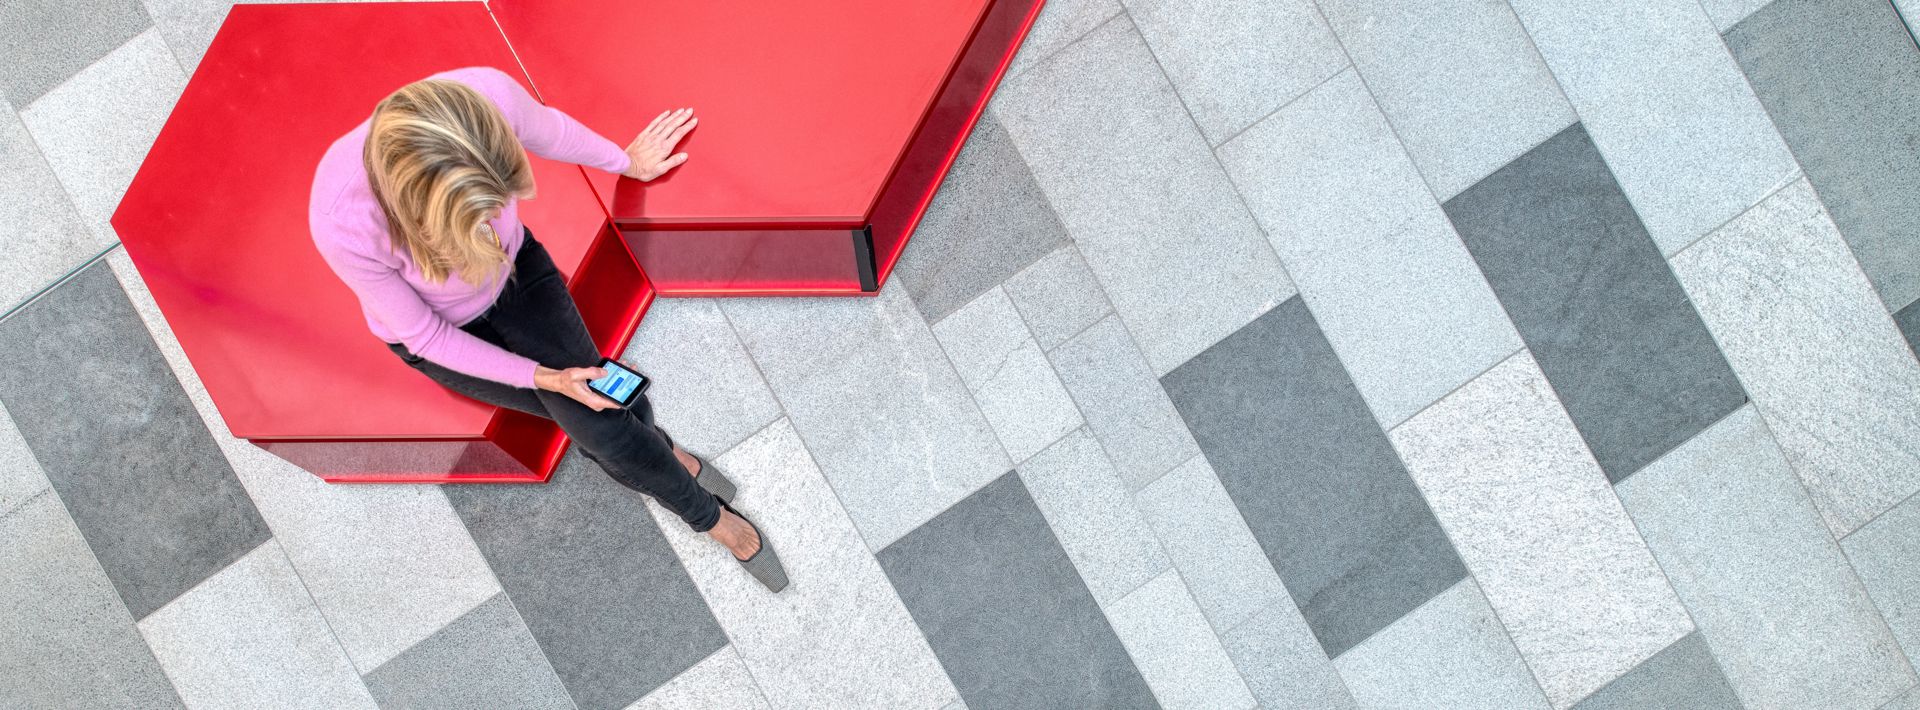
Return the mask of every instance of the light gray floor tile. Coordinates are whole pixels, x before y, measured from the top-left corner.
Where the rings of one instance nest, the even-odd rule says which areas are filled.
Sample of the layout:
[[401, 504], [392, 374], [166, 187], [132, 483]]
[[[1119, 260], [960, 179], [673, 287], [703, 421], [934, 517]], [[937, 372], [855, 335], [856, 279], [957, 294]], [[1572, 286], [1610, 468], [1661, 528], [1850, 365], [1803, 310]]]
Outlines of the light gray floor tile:
[[1129, 655], [1016, 475], [1008, 473], [877, 554], [881, 565], [968, 706], [977, 710], [1034, 707], [1158, 708]]
[[932, 331], [951, 361], [962, 382], [971, 390], [977, 390], [1006, 365], [1008, 356], [1032, 338], [1020, 315], [1003, 289], [994, 286], [931, 327]]
[[1692, 622], [1563, 410], [1533, 358], [1524, 350], [1389, 433], [1412, 475], [1554, 706], [1563, 708], [1577, 702], [1693, 630]]
[[148, 29], [31, 104], [18, 107], [23, 120], [87, 228], [103, 243], [118, 239], [107, 222], [183, 89], [185, 77], [157, 31]]
[[1723, 33], [1727, 32], [1744, 19], [1769, 4], [1773, 0], [1700, 0], [1700, 3], [1714, 23], [1718, 31]]
[[16, 106], [25, 106], [72, 75], [82, 70], [152, 24], [138, 0], [22, 0], [0, 4], [0, 62], [9, 67], [0, 87], [6, 101]]
[[693, 533], [657, 505], [648, 505], [732, 641], [732, 646], [775, 708], [941, 708], [958, 694], [873, 556], [869, 553], [791, 424], [781, 419], [718, 459], [716, 463], [753, 496], [738, 508], [761, 529], [780, 556], [790, 577], [790, 587], [773, 595], [744, 571], [728, 551], [705, 536]]
[[1168, 371], [1285, 299], [1294, 292], [1278, 261], [1169, 86], [1131, 22], [1123, 19], [1108, 23], [1043, 66], [1004, 83], [997, 110], [1066, 227], [1157, 375]]
[[[580, 708], [619, 708], [631, 703], [725, 645], [728, 641], [685, 569], [649, 518], [642, 494], [623, 487], [576, 451], [569, 452], [546, 485], [443, 486], [517, 611]], [[717, 463], [744, 484], [724, 462]]]
[[769, 705], [748, 669], [732, 646], [726, 646], [628, 707], [627, 710], [681, 710], [698, 707], [725, 708], [732, 710], [767, 710]]
[[[1575, 706], [1576, 710], [1646, 710], [1652, 708], [1680, 710], [1739, 710], [1743, 708], [1699, 632], [1683, 638]], [[1754, 707], [1791, 707], [1757, 705]]]
[[1258, 613], [1239, 625], [1220, 633], [1223, 644], [1261, 707], [1270, 709], [1327, 710], [1356, 708], [1355, 701], [1292, 600], [1284, 600]]
[[656, 299], [621, 358], [650, 376], [654, 382], [647, 396], [655, 407], [656, 421], [674, 436], [675, 443], [710, 460], [781, 416], [781, 408], [717, 303], [711, 299], [674, 299]]
[[1051, 350], [1111, 312], [1111, 307], [1103, 290], [1075, 247], [1068, 246], [1052, 253], [1008, 280], [1003, 288], [1027, 324], [1032, 335], [1043, 350]]
[[1038, 344], [1034, 342], [1020, 316], [1003, 290], [996, 286], [932, 327], [933, 331], [1013, 461], [1024, 461], [1083, 424], [1081, 415]]
[[1696, 0], [1648, 0], [1632, 3], [1596, 5], [1582, 0], [1515, 0], [1511, 3], [1657, 244], [1665, 254], [1673, 254], [1783, 186], [1799, 173], [1793, 158]]
[[1773, 431], [1780, 446], [1836, 536], [1844, 536], [1920, 488], [1920, 368], [1811, 188], [1803, 181], [1779, 193], [1673, 260], [1675, 272]]
[[137, 624], [183, 700], [195, 708], [373, 708], [376, 704], [278, 545], [270, 540]]
[[1521, 339], [1358, 76], [1344, 71], [1222, 147], [1221, 156], [1354, 381], [1382, 426], [1391, 428], [1520, 348]]
[[1123, 0], [1129, 13], [1210, 144], [1217, 145], [1341, 70], [1348, 58], [1312, 3], [1300, 0]]
[[1882, 706], [1879, 710], [1920, 710], [1920, 686], [1916, 686], [1916, 688]]
[[1051, 358], [1059, 377], [1072, 395], [1093, 434], [1099, 439], [1129, 489], [1136, 490], [1200, 452], [1194, 439], [1118, 319], [1108, 317], [1052, 351]]
[[1124, 10], [1118, 0], [1052, 0], [1043, 4], [1041, 12], [1032, 25], [1020, 49], [1005, 75], [1009, 78], [1028, 69], [1054, 54]]
[[27, 444], [4, 407], [0, 405], [0, 463], [0, 488], [0, 516], [5, 516], [35, 497], [49, 490], [50, 484]]
[[1066, 232], [1001, 123], [992, 112], [984, 113], [916, 228], [893, 273], [903, 284], [928, 322], [938, 321], [994, 286], [1068, 242]]
[[1309, 312], [1298, 298], [1293, 298], [1167, 376], [1162, 381], [1225, 488], [1329, 656], [1337, 656], [1458, 581], [1466, 571]]
[[1439, 199], [1448, 199], [1578, 119], [1507, 3], [1482, 0], [1437, 0], [1429, 2], [1398, 2], [1394, 0], [1322, 0], [1320, 6], [1420, 173]]
[[539, 708], [574, 708], [574, 704], [506, 595], [496, 595], [413, 647], [367, 674], [366, 685], [382, 708], [469, 708], [486, 707]]
[[1549, 707], [1546, 698], [1474, 580], [1464, 580], [1333, 661], [1361, 708], [1424, 710], [1431, 708], [1514, 710]]
[[1920, 191], [1920, 75], [1920, 52], [1893, 7], [1884, 0], [1777, 0], [1725, 35], [1727, 44], [1889, 309], [1898, 310], [1920, 299], [1920, 205], [1911, 197]]
[[1256, 707], [1256, 701], [1178, 573], [1168, 570], [1107, 607], [1107, 615], [1115, 631], [1163, 708], [1249, 709]]
[[1841, 544], [1895, 637], [1900, 643], [1909, 659], [1920, 659], [1920, 566], [1914, 562], [1920, 558], [1920, 497], [1915, 497], [1889, 511], [1873, 522], [1845, 538]]
[[1915, 681], [1891, 634], [1754, 409], [1748, 405], [1617, 487], [1620, 497], [1741, 698], [1751, 707], [1874, 708]]
[[111, 238], [95, 235], [80, 219], [38, 147], [12, 108], [0, 101], [0, 194], [11, 196], [0, 203], [0, 222], [10, 225], [0, 242], [8, 257], [0, 263], [0, 309], [12, 308], [112, 243]]
[[1218, 629], [1231, 629], [1275, 604], [1293, 605], [1278, 575], [1204, 456], [1196, 456], [1138, 492], [1134, 498], [1179, 573], [1188, 582], [1195, 601]]
[[[0, 324], [0, 355], [10, 365], [0, 369], [0, 397], [34, 456], [66, 504], [135, 618], [142, 618], [266, 541], [269, 531], [106, 265], [96, 263]], [[75, 397], [74, 392], [114, 393], [110, 395]]]
[[1169, 560], [1133, 502], [1129, 491], [1093, 436], [1081, 428], [1018, 467], [1021, 478], [1096, 601], [1107, 607], [1170, 568]]
[[0, 706], [27, 708], [78, 707], [101, 708], [175, 708], [183, 706], [126, 609], [57, 496], [46, 493], [0, 517], [0, 592], [0, 628], [7, 629], [0, 653]]
[[723, 307], [871, 549], [879, 549], [1011, 467], [991, 428], [909, 298], [899, 289], [884, 289], [877, 297], [860, 299], [744, 299], [723, 301]]

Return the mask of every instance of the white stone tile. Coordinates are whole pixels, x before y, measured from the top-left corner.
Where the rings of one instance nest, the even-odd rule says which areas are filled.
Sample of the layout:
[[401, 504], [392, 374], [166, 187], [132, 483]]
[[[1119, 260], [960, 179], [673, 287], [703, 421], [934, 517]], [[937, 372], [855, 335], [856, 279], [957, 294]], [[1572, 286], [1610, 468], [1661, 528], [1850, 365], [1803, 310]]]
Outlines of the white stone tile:
[[1670, 256], [1798, 176], [1798, 166], [1701, 7], [1695, 0], [1642, 0], [1638, 2], [1597, 4], [1580, 0], [1512, 0], [1515, 10], [1657, 245]]
[[1698, 627], [1736, 693], [1748, 707], [1873, 708], [1910, 686], [1915, 680], [1891, 634], [1751, 404], [1739, 410], [1621, 483], [1616, 490]]
[[1290, 595], [1238, 510], [1204, 456], [1196, 456], [1135, 493], [1134, 498], [1181, 576], [1189, 582], [1194, 599], [1217, 628], [1232, 629], [1275, 604], [1293, 605]]
[[0, 310], [11, 308], [112, 244], [112, 239], [94, 233], [83, 223], [27, 129], [9, 105], [0, 100], [0, 194], [8, 197], [0, 202], [0, 223], [9, 226], [0, 236], [0, 247], [7, 257], [0, 261]]
[[1043, 5], [1040, 15], [1035, 20], [1005, 76], [1010, 77], [1027, 70], [1122, 12], [1119, 0], [1050, 0]]
[[1700, 0], [1700, 3], [1720, 33], [1725, 33], [1742, 20], [1767, 5], [1771, 0]]
[[1300, 0], [1123, 0], [1134, 22], [1210, 144], [1218, 144], [1338, 72], [1348, 63], [1344, 51], [1311, 2]]
[[1920, 685], [1904, 695], [1891, 701], [1878, 710], [1920, 710]]
[[1550, 707], [1478, 586], [1471, 578], [1461, 581], [1333, 661], [1361, 708], [1424, 710], [1432, 708], [1507, 710]]
[[1674, 271], [1836, 537], [1844, 536], [1920, 488], [1920, 367], [1811, 188], [1800, 180], [1672, 260]]
[[369, 672], [500, 592], [501, 587], [460, 519], [437, 486], [334, 486], [230, 433], [125, 251], [116, 249], [107, 260], [163, 355], [288, 558], [301, 575], [308, 591], [357, 669]]
[[1555, 707], [1569, 707], [1693, 630], [1691, 621], [1532, 356], [1523, 350], [1390, 432], [1390, 438], [1443, 527]]
[[1920, 559], [1920, 495], [1896, 507], [1844, 539], [1842, 545], [1847, 555], [1888, 625], [1910, 660], [1920, 659], [1920, 563], [1915, 562]]
[[989, 425], [909, 298], [900, 290], [883, 290], [877, 297], [857, 299], [741, 299], [724, 301], [723, 308], [745, 343], [871, 549], [880, 549], [1012, 467]]
[[84, 223], [102, 245], [118, 240], [108, 221], [185, 85], [185, 76], [156, 29], [149, 29], [20, 110], [22, 118]]
[[1105, 294], [1075, 247], [1069, 246], [1056, 251], [1008, 279], [1003, 288], [1027, 324], [1036, 342], [1045, 350], [1050, 350], [1096, 322], [1112, 310]]
[[1483, 0], [1432, 0], [1420, 3], [1389, 0], [1322, 0], [1318, 3], [1419, 170], [1440, 200], [1447, 200], [1578, 120], [1508, 4]]
[[733, 710], [767, 710], [768, 704], [749, 671], [732, 646], [726, 646], [627, 707], [627, 710], [682, 710], [695, 707], [726, 708]]
[[1345, 71], [1221, 147], [1222, 158], [1364, 399], [1384, 428], [1391, 428], [1519, 349], [1523, 343], [1477, 266], [1356, 74]]
[[36, 496], [51, 489], [50, 483], [4, 406], [0, 404], [0, 517], [7, 515]]
[[717, 303], [711, 299], [655, 299], [621, 359], [654, 379], [648, 395], [655, 409], [656, 422], [674, 437], [675, 443], [706, 458], [717, 456], [781, 416], [781, 408]]
[[995, 286], [933, 325], [932, 331], [949, 357], [957, 373], [969, 389], [978, 390], [1006, 365], [1008, 356], [1032, 338], [1019, 313], [1003, 289]]
[[1129, 495], [1130, 489], [1121, 481], [1095, 438], [1083, 429], [1075, 431], [1017, 468], [1033, 499], [1096, 601], [1107, 606], [1169, 569], [1169, 560]]
[[1356, 707], [1354, 699], [1293, 601], [1289, 598], [1266, 608], [1235, 627], [1219, 631], [1222, 643], [1234, 661], [1248, 687], [1265, 709], [1329, 710]]
[[140, 629], [184, 701], [194, 708], [374, 708], [374, 703], [360, 677], [328, 629], [327, 623], [277, 544], [270, 540], [139, 622]]
[[1167, 571], [1108, 607], [1107, 617], [1161, 706], [1172, 710], [1182, 708], [1202, 708], [1211, 710], [1244, 709], [1256, 707], [1255, 699], [1177, 572]]
[[1056, 371], [1072, 395], [1093, 434], [1099, 439], [1129, 489], [1136, 490], [1199, 453], [1198, 445], [1166, 393], [1130, 340], [1123, 324], [1110, 316], [1054, 350], [1050, 355]]
[[996, 110], [1073, 239], [1157, 374], [1169, 371], [1292, 295], [1293, 289], [1275, 257], [1130, 22], [1123, 18], [1105, 25], [1048, 62], [1003, 84]]
[[959, 696], [874, 557], [861, 545], [861, 538], [793, 427], [784, 418], [742, 443], [715, 462], [742, 486], [758, 492], [738, 508], [766, 534], [787, 569], [791, 585], [773, 595], [746, 573], [725, 548], [692, 531], [650, 500], [648, 507], [705, 598], [738, 655], [775, 708], [881, 707], [938, 709]]
[[1034, 342], [1006, 293], [997, 286], [933, 326], [933, 330], [1013, 462], [1024, 461], [1083, 424], [1081, 415], [1038, 344]]

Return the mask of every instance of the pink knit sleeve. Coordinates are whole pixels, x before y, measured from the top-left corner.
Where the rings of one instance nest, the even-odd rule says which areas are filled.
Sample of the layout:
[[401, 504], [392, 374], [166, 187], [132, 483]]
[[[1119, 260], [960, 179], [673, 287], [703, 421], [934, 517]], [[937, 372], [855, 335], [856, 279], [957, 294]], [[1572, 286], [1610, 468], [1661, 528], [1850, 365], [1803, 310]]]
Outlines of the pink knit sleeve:
[[487, 67], [474, 67], [446, 72], [442, 76], [468, 84], [496, 103], [522, 143], [529, 151], [544, 158], [586, 166], [613, 173], [625, 172], [631, 161], [621, 147], [601, 136], [558, 109], [540, 104], [513, 78], [500, 70]]

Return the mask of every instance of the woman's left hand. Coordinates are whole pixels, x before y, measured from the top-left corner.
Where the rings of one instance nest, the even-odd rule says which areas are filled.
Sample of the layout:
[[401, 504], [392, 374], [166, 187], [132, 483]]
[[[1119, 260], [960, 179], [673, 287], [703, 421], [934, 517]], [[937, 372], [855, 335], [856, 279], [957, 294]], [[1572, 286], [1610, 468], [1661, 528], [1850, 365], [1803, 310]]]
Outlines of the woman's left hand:
[[697, 125], [698, 119], [692, 117], [692, 108], [667, 111], [651, 122], [625, 150], [631, 161], [629, 167], [622, 175], [643, 181], [650, 181], [671, 170], [685, 161], [688, 157], [686, 153], [673, 153], [674, 149], [684, 136]]

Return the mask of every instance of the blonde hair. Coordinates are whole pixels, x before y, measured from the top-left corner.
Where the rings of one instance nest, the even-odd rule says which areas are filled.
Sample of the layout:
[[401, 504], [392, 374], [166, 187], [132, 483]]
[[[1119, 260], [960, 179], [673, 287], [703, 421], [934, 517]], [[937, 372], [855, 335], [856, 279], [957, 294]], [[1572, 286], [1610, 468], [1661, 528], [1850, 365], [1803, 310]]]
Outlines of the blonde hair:
[[490, 211], [503, 208], [512, 196], [529, 192], [534, 185], [529, 162], [517, 137], [492, 102], [467, 85], [454, 81], [429, 79], [408, 84], [381, 101], [375, 108], [363, 154], [373, 191], [387, 219], [393, 246], [409, 253], [426, 281], [443, 283], [450, 273], [475, 286], [511, 268], [504, 250], [485, 222]]

